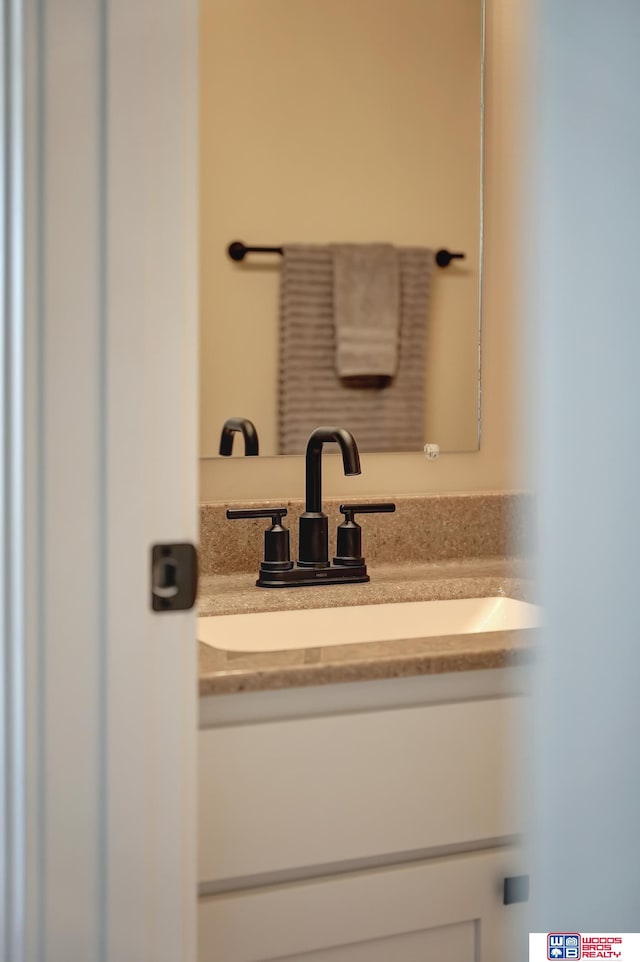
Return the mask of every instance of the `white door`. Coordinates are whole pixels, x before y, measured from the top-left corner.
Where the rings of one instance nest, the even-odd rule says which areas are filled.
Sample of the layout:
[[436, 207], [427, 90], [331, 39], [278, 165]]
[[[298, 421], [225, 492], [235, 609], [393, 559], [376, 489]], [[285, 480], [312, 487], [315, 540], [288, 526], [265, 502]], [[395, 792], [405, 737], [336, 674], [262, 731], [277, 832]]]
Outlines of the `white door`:
[[195, 612], [152, 612], [150, 546], [196, 541], [197, 11], [195, 0], [49, 0], [3, 0], [1, 35], [3, 140], [1, 193], [3, 326], [0, 344], [0, 498], [3, 510], [0, 585], [4, 655], [1, 663], [0, 842], [0, 957], [11, 962], [190, 962], [195, 956], [195, 790], [196, 676]]

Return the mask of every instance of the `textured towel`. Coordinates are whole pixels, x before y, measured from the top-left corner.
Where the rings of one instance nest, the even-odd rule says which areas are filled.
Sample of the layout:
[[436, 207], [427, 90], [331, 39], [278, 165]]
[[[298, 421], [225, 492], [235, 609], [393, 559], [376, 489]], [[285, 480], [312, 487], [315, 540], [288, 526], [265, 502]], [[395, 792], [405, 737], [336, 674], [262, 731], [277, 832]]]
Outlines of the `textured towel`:
[[366, 387], [376, 384], [376, 377], [392, 378], [397, 372], [399, 351], [399, 269], [396, 249], [388, 244], [332, 244], [334, 275], [334, 318], [336, 345], [336, 366], [338, 375], [342, 378], [359, 379], [350, 383]]
[[362, 452], [421, 450], [424, 444], [424, 402], [426, 321], [430, 282], [434, 260], [434, 252], [420, 248], [401, 248], [397, 249], [400, 271], [400, 318], [399, 357], [396, 375], [389, 387], [379, 390], [346, 388], [336, 372], [333, 288], [333, 254], [330, 246], [292, 245], [284, 248], [281, 288], [281, 329], [279, 397], [279, 453], [303, 455], [310, 432], [320, 424], [327, 423], [345, 427], [353, 433]]

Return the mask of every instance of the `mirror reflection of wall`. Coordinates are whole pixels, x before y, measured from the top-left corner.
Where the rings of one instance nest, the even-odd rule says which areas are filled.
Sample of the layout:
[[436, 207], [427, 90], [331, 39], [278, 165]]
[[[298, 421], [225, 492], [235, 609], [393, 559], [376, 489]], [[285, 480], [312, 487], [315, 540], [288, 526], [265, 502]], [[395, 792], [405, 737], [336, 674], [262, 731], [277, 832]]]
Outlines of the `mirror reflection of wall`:
[[[240, 265], [227, 258], [226, 246], [238, 238], [251, 245], [323, 245], [384, 243], [396, 248], [443, 248], [465, 252], [465, 260], [432, 271], [425, 304], [423, 410], [414, 409], [420, 443], [377, 450], [417, 450], [425, 442], [438, 443], [442, 451], [470, 451], [478, 448], [481, 133], [482, 0], [242, 0], [201, 0], [201, 323], [200, 456], [217, 456], [222, 423], [229, 417], [248, 417], [258, 428], [261, 456], [280, 453], [278, 404], [281, 391], [281, 291], [283, 264], [280, 255], [249, 255]], [[242, 444], [236, 443], [233, 456], [242, 454]]]

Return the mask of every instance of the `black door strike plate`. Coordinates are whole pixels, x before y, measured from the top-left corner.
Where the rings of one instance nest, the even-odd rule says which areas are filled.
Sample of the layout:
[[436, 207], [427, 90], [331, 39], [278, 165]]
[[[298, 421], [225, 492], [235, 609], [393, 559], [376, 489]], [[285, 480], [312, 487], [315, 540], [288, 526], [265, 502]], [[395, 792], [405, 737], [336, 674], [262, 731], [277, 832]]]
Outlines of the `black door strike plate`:
[[198, 585], [198, 561], [196, 548], [192, 543], [169, 544], [153, 544], [151, 555], [151, 592], [152, 610], [160, 612], [190, 610], [195, 604]]

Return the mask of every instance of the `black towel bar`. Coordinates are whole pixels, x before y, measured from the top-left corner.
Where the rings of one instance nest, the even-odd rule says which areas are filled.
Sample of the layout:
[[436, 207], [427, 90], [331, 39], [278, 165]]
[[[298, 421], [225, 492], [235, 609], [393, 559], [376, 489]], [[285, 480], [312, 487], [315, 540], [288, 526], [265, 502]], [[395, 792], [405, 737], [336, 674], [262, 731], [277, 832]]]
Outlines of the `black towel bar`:
[[[233, 260], [237, 262], [243, 261], [246, 255], [252, 253], [269, 253], [283, 255], [283, 247], [249, 246], [240, 241], [235, 241], [230, 243], [227, 249], [228, 256]], [[435, 258], [436, 264], [440, 267], [447, 267], [453, 259], [464, 259], [466, 255], [460, 252], [453, 253], [445, 249], [441, 249], [436, 252]]]

